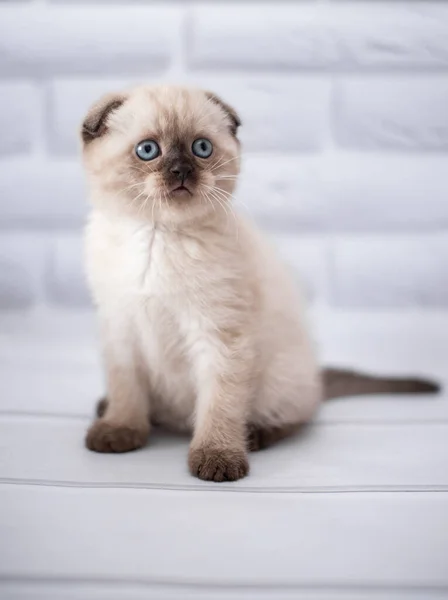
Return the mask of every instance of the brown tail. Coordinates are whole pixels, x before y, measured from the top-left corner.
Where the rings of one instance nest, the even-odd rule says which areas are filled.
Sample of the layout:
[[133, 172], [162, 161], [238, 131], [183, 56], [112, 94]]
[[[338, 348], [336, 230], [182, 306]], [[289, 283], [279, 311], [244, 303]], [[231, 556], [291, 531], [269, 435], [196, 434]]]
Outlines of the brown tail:
[[373, 376], [349, 370], [330, 368], [323, 369], [324, 394], [324, 398], [329, 399], [347, 396], [378, 394], [424, 394], [435, 393], [441, 390], [440, 385], [435, 382], [423, 379], [411, 378], [393, 378]]

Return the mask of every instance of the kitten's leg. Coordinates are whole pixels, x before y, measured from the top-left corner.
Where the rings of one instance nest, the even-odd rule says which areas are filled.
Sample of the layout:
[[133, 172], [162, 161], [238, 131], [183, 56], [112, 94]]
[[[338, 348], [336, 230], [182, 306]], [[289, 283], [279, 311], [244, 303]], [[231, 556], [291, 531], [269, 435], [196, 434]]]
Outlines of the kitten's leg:
[[252, 452], [265, 449], [288, 437], [298, 433], [313, 417], [319, 404], [320, 390], [318, 386], [297, 386], [297, 393], [286, 398], [272, 399], [268, 410], [251, 415], [247, 431], [248, 450]]
[[306, 354], [303, 350], [299, 353], [291, 351], [286, 355], [278, 355], [276, 359], [264, 373], [264, 384], [260, 388], [254, 400], [249, 418], [248, 435], [248, 446], [250, 451], [257, 451], [268, 447], [296, 433], [314, 417], [322, 397], [322, 386], [319, 370], [311, 354]]
[[265, 426], [249, 425], [248, 430], [248, 449], [252, 452], [265, 449], [278, 442], [298, 432], [303, 425], [303, 423], [293, 423], [291, 424], [285, 424], [281, 426]]
[[98, 402], [96, 406], [96, 416], [100, 418], [103, 417], [106, 412], [108, 405], [108, 401], [106, 397], [102, 397]]
[[142, 447], [146, 442], [149, 432], [149, 412], [148, 387], [142, 363], [138, 361], [133, 342], [127, 335], [117, 335], [115, 330], [115, 336], [107, 335], [105, 347], [105, 361], [107, 384], [107, 400], [103, 400], [97, 410], [98, 417], [88, 430], [86, 438], [86, 446], [91, 450], [99, 452], [125, 452]]
[[210, 359], [205, 369], [202, 365], [199, 378], [194, 433], [189, 452], [189, 467], [192, 474], [204, 480], [223, 481], [231, 481], [239, 479], [247, 475], [249, 468], [247, 455], [246, 422], [253, 391], [253, 357], [250, 349], [245, 348], [237, 349], [233, 348], [225, 357], [216, 355], [212, 348], [207, 354]]

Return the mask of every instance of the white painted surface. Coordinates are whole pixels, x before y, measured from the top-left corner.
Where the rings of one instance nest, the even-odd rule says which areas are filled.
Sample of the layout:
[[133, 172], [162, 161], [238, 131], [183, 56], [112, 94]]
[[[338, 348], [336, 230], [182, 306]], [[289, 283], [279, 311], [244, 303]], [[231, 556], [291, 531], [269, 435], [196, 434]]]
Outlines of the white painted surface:
[[[156, 432], [144, 450], [123, 455], [98, 455], [85, 450], [82, 439], [96, 400], [102, 388], [91, 313], [39, 312], [0, 315], [0, 597], [9, 600], [66, 598], [70, 600], [132, 599], [292, 600], [434, 599], [448, 597], [448, 393], [433, 397], [378, 397], [335, 400], [324, 405], [315, 424], [297, 436], [269, 450], [251, 456], [251, 475], [243, 481], [221, 485], [202, 482], [189, 476], [186, 466], [188, 439]], [[324, 362], [361, 367], [373, 371], [426, 374], [448, 383], [448, 313], [383, 313], [315, 310], [312, 314]]]
[[419, 424], [339, 424], [319, 424], [286, 441], [270, 451], [251, 455], [251, 476], [243, 481], [220, 486], [192, 479], [187, 470], [186, 461], [189, 440], [154, 431], [147, 447], [138, 453], [121, 455], [93, 455], [83, 448], [83, 440], [89, 421], [76, 419], [24, 417], [0, 417], [0, 437], [7, 452], [0, 462], [0, 481], [9, 482], [88, 487], [115, 487], [250, 491], [268, 492], [275, 491], [295, 492], [308, 491], [326, 492], [351, 490], [406, 491], [429, 489], [448, 491], [448, 423], [428, 425], [424, 428]]
[[416, 495], [390, 493], [382, 495], [367, 494], [263, 494], [256, 497], [250, 493], [227, 494], [223, 492], [109, 489], [83, 489], [4, 485], [0, 491], [0, 502], [5, 509], [0, 516], [1, 528], [9, 543], [2, 548], [1, 574], [12, 574], [16, 577], [31, 576], [118, 579], [187, 583], [274, 586], [308, 584], [334, 585], [359, 584], [374, 580], [379, 585], [447, 586], [448, 582], [446, 567], [448, 507], [445, 494], [420, 493]]

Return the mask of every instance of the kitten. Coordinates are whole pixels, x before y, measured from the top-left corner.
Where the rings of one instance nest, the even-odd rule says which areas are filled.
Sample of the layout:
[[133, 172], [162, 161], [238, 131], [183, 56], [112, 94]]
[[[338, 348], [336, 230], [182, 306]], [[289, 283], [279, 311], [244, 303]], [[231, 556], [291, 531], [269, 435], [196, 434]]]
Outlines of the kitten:
[[92, 209], [86, 232], [86, 258], [88, 278], [99, 316], [107, 386], [107, 400], [99, 404], [98, 417], [87, 432], [86, 447], [99, 452], [125, 452], [145, 445], [151, 423], [193, 432], [188, 461], [191, 473], [203, 480], [237, 480], [249, 473], [247, 451], [260, 449], [292, 433], [314, 415], [322, 398], [353, 393], [433, 391], [431, 383], [410, 380], [392, 381], [332, 370], [321, 374], [307, 330], [299, 296], [288, 273], [256, 229], [229, 206], [240, 169], [240, 145], [236, 135], [241, 122], [236, 112], [218, 97], [206, 91], [169, 86], [143, 87], [107, 96], [91, 108], [82, 126], [83, 156], [90, 184]]

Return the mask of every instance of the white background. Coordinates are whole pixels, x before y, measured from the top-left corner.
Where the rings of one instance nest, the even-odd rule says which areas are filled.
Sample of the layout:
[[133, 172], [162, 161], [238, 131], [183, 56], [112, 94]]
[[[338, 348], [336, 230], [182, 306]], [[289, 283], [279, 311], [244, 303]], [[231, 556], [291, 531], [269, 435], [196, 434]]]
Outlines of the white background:
[[47, 306], [79, 307], [88, 304], [82, 269], [81, 233], [86, 207], [76, 130], [89, 104], [101, 94], [134, 81], [191, 81], [217, 91], [240, 112], [244, 125], [241, 132], [246, 157], [239, 195], [255, 218], [274, 235], [281, 253], [299, 271], [314, 302], [332, 307], [433, 308], [447, 306], [448, 223], [448, 2], [301, 0], [285, 2], [151, 1], [0, 0], [0, 308]]

